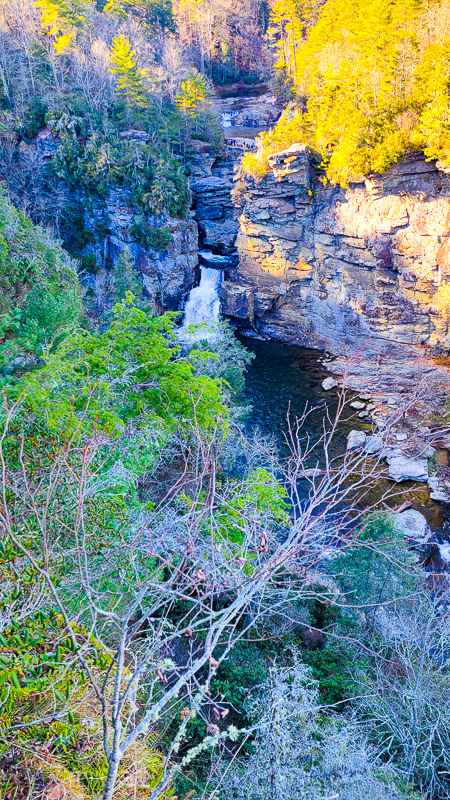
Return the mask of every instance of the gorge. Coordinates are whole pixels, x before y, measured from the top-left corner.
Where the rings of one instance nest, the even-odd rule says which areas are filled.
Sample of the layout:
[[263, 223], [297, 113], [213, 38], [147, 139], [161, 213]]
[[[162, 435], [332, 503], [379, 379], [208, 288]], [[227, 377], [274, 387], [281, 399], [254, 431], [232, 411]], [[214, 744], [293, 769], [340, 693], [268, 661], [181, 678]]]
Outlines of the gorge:
[[450, 0], [108, 0], [0, 0], [0, 798], [13, 800], [450, 800], [450, 90]]
[[[231, 98], [218, 103], [227, 136], [227, 154], [213, 162], [210, 175], [193, 182], [195, 220], [199, 227], [201, 245], [213, 250], [200, 252], [201, 283], [189, 293], [183, 326], [217, 321], [219, 309], [241, 333], [249, 350], [258, 352], [256, 363], [248, 368], [247, 393], [253, 408], [250, 421], [282, 442], [287, 432], [286, 413], [301, 415], [305, 404], [334, 407], [334, 401], [322, 390], [327, 368], [364, 399], [357, 399], [347, 421], [340, 424], [337, 447], [345, 450], [345, 438], [354, 428], [369, 431], [368, 420], [382, 430], [421, 382], [427, 384], [424, 401], [419, 396], [409, 420], [398, 420], [385, 445], [408, 459], [439, 451], [440, 462], [429, 480], [430, 490], [408, 483], [401, 495], [428, 519], [434, 531], [428, 550], [439, 569], [447, 570], [446, 543], [450, 528], [447, 507], [449, 492], [447, 427], [426, 428], [425, 421], [446, 412], [450, 383], [447, 369], [439, 366], [431, 357], [447, 353], [450, 341], [447, 279], [450, 183], [447, 174], [418, 154], [407, 158], [383, 176], [373, 176], [363, 184], [346, 188], [323, 186], [322, 176], [306, 147], [298, 145], [269, 157], [269, 171], [261, 180], [244, 174], [240, 164], [242, 150], [251, 146], [256, 132], [279, 114], [275, 97]], [[311, 438], [320, 436], [323, 411], [312, 416]], [[295, 373], [282, 365], [291, 357]], [[315, 358], [309, 349], [318, 348]]]

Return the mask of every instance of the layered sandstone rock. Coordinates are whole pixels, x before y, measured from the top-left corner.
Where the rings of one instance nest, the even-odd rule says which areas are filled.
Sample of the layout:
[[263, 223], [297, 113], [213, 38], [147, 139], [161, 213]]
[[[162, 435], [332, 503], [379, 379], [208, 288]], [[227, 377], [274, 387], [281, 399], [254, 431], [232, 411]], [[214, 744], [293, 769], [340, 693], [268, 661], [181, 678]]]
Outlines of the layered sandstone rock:
[[252, 325], [267, 336], [304, 345], [326, 348], [335, 353], [345, 347], [355, 350], [365, 346], [371, 350], [422, 345], [432, 348], [434, 352], [449, 349], [450, 342], [450, 179], [434, 165], [418, 155], [408, 157], [383, 176], [346, 188], [324, 186], [305, 146], [295, 145], [269, 158], [270, 170], [261, 182], [239, 176], [233, 196], [240, 212], [237, 245], [240, 261], [237, 271], [224, 282], [221, 295], [225, 313]]

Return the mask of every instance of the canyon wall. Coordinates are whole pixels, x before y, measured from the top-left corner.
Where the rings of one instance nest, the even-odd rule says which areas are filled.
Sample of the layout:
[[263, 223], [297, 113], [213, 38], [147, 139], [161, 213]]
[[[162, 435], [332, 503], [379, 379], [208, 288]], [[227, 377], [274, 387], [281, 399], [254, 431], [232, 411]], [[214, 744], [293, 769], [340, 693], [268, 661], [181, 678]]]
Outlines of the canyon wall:
[[427, 162], [422, 155], [409, 156], [385, 174], [346, 189], [324, 185], [319, 172], [314, 168], [308, 149], [299, 144], [270, 157], [268, 173], [259, 181], [239, 173], [232, 196], [239, 212], [239, 229], [236, 242], [240, 263], [236, 270], [228, 274], [221, 291], [222, 306], [225, 314], [271, 338], [328, 349], [336, 354], [343, 345], [355, 350], [369, 344], [384, 350], [386, 346], [425, 345], [435, 353], [450, 348], [450, 179], [432, 162]]
[[[114, 303], [114, 285], [120, 269], [120, 257], [126, 248], [131, 255], [137, 276], [141, 274], [146, 297], [157, 313], [166, 310], [177, 310], [184, 301], [198, 278], [198, 230], [194, 213], [189, 211], [185, 219], [165, 214], [157, 217], [138, 206], [131, 191], [124, 186], [111, 185], [106, 193], [96, 196], [83, 190], [82, 186], [76, 189], [70, 187], [60, 180], [61, 195], [67, 206], [67, 217], [74, 216], [79, 236], [89, 237], [80, 255], [94, 256], [95, 260], [93, 268], [80, 270], [80, 280], [91, 297], [91, 308], [99, 317]], [[21, 157], [29, 161], [37, 158], [41, 164], [41, 170], [51, 163], [57, 153], [61, 140], [46, 128], [41, 130], [32, 144], [21, 146]], [[191, 172], [196, 179], [211, 174], [211, 167], [215, 159], [209, 155], [209, 145], [193, 140], [190, 164]], [[157, 231], [163, 227], [170, 232], [170, 242], [158, 249], [136, 237], [135, 226]], [[138, 129], [122, 132], [121, 137], [137, 143], [149, 141], [147, 134]], [[228, 202], [232, 205], [229, 191]]]
[[196, 220], [198, 225], [202, 247], [211, 248], [218, 253], [230, 255], [235, 253], [235, 246], [239, 225], [237, 220], [238, 210], [233, 203], [232, 196], [235, 161], [232, 154], [215, 159], [210, 168], [210, 174], [194, 179], [191, 183]]
[[142, 220], [145, 225], [158, 227], [161, 221], [149, 215], [144, 216], [137, 208], [127, 191], [119, 188], [110, 190], [102, 203], [92, 203], [85, 209], [84, 220], [86, 229], [96, 231], [106, 216], [108, 220], [108, 232], [87, 249], [95, 255], [99, 267], [95, 273], [84, 273], [81, 277], [83, 285], [94, 293], [98, 313], [102, 314], [110, 302], [110, 294], [120, 267], [120, 257], [126, 247], [132, 257], [137, 274], [141, 273], [146, 296], [156, 311], [177, 310], [196, 281], [198, 264], [198, 229], [191, 213], [184, 219], [166, 216], [162, 221], [170, 231], [171, 239], [166, 249], [160, 250], [139, 243], [133, 233], [133, 225], [137, 219]]

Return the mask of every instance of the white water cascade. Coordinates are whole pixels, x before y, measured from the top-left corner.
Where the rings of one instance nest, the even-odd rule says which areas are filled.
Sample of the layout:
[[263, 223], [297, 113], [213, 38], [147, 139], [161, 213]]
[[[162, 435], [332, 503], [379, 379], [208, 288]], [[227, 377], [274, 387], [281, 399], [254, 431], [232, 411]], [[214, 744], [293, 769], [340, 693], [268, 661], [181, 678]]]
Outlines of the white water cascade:
[[187, 332], [187, 328], [192, 325], [198, 325], [204, 323], [214, 323], [218, 321], [220, 310], [220, 304], [219, 291], [222, 278], [222, 270], [206, 267], [201, 267], [201, 275], [200, 284], [191, 290], [186, 304], [184, 320], [181, 330], [183, 338], [189, 337], [191, 340], [196, 338], [205, 337], [205, 331], [200, 330], [192, 334]]

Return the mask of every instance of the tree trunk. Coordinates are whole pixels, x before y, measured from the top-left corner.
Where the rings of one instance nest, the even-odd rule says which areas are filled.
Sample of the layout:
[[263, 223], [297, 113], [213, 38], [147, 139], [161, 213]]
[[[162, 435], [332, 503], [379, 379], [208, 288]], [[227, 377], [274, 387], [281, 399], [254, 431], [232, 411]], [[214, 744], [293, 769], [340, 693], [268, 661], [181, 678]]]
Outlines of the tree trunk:
[[105, 786], [103, 794], [103, 800], [112, 800], [118, 774], [118, 770], [120, 762], [120, 754], [116, 749], [111, 755], [109, 762], [108, 772]]

